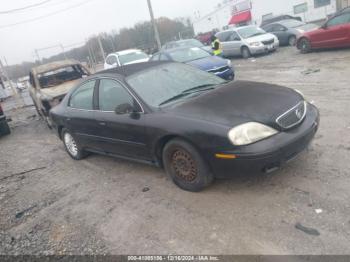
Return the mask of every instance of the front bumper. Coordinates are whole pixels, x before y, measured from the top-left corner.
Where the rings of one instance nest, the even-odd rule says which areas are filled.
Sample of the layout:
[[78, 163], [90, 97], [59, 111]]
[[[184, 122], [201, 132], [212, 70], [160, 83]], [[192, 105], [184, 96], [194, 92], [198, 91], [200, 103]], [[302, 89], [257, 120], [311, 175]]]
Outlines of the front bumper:
[[[308, 112], [305, 119], [301, 125], [286, 132], [282, 132], [272, 137], [250, 145], [240, 147], [236, 149], [220, 151], [214, 150], [210, 153], [209, 160], [210, 165], [213, 172], [218, 178], [224, 178], [236, 174], [246, 174], [266, 172], [271, 172], [278, 169], [284, 164], [292, 160], [309, 146], [317, 131], [319, 126], [319, 113], [316, 107], [308, 103]], [[215, 158], [215, 153], [236, 155], [236, 159], [232, 159], [228, 160]]]
[[279, 48], [279, 41], [274, 40], [276, 41], [273, 44], [269, 45], [253, 46], [249, 46], [250, 52], [253, 55], [266, 53], [275, 51], [276, 50]]
[[234, 76], [234, 72], [232, 68], [228, 69], [226, 71], [218, 73], [215, 73], [215, 75], [226, 80], [234, 80], [235, 74]]

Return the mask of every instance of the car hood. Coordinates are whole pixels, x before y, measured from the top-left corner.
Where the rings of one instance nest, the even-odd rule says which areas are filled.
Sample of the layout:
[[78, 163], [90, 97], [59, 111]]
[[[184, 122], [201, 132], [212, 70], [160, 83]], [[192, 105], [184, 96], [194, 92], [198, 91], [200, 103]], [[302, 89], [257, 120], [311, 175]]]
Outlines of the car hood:
[[226, 84], [221, 87], [193, 98], [177, 103], [165, 108], [169, 113], [191, 118], [212, 122], [225, 126], [232, 127], [242, 123], [254, 121], [279, 129], [281, 128], [276, 124], [276, 119], [281, 115], [296, 105], [301, 101], [303, 101], [303, 97], [298, 93], [292, 89], [271, 84], [245, 81], [237, 81]]
[[202, 70], [207, 71], [225, 66], [229, 65], [228, 64], [226, 60], [216, 56], [209, 56], [204, 58], [195, 60], [186, 63], [188, 64], [198, 68]]
[[51, 99], [65, 95], [82, 80], [80, 79], [76, 79], [78, 80], [75, 80], [63, 83], [63, 84], [47, 88], [42, 89], [40, 90], [43, 95]]
[[148, 62], [149, 60], [149, 58], [144, 58], [146, 59], [141, 59], [130, 62], [128, 63], [123, 64], [125, 65], [136, 64], [137, 63]]
[[306, 24], [298, 27], [292, 28], [297, 30], [298, 30], [298, 29], [303, 31], [304, 32], [308, 32], [319, 28], [319, 26], [315, 24]]
[[257, 42], [266, 41], [273, 39], [275, 39], [275, 36], [273, 34], [267, 33], [265, 34], [256, 36], [248, 38], [245, 39], [246, 42], [251, 43]]

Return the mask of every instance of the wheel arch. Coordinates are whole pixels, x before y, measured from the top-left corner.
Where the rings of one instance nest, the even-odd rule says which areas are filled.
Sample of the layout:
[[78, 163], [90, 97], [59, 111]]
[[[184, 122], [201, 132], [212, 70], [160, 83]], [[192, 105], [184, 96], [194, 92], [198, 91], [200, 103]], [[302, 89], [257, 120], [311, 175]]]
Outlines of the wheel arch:
[[300, 49], [300, 45], [301, 41], [305, 39], [309, 41], [311, 46], [311, 41], [310, 40], [307, 36], [303, 36], [299, 38], [298, 37], [296, 45], [298, 49]]
[[158, 139], [156, 143], [155, 144], [154, 150], [154, 154], [156, 158], [157, 165], [158, 165], [161, 167], [163, 167], [163, 159], [162, 154], [163, 156], [163, 151], [167, 143], [168, 143], [172, 140], [176, 139], [180, 139], [190, 144], [200, 152], [200, 151], [196, 145], [189, 139], [183, 136], [176, 134], [168, 134]]

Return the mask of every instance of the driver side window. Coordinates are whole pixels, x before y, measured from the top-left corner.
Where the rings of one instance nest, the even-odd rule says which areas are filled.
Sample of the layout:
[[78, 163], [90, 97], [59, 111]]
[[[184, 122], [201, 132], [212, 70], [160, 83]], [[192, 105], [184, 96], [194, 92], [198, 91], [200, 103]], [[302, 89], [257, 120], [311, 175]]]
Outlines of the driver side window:
[[231, 32], [233, 33], [229, 36], [228, 41], [241, 41], [241, 39], [237, 33], [235, 32]]
[[102, 111], [110, 112], [114, 112], [117, 107], [121, 105], [126, 104], [132, 105], [134, 104], [134, 100], [133, 98], [127, 90], [118, 82], [114, 80], [110, 79], [102, 79], [100, 80], [99, 89], [99, 109]]
[[110, 65], [119, 64], [117, 62], [117, 58], [113, 55], [111, 56], [110, 56], [106, 59], [106, 63]]

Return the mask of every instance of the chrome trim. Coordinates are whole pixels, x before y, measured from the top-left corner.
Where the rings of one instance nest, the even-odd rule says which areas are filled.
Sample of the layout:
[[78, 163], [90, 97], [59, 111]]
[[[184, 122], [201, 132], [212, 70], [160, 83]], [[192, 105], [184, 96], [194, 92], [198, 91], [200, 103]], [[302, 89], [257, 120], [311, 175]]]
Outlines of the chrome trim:
[[[276, 123], [282, 128], [285, 129], [289, 129], [301, 123], [305, 118], [307, 111], [307, 103], [305, 100], [298, 103], [298, 104], [287, 111], [281, 115], [276, 119]], [[293, 124], [287, 127], [283, 127], [279, 122], [280, 119], [287, 115], [291, 112], [295, 110], [299, 107], [302, 102], [304, 105], [304, 113], [300, 120]]]
[[[224, 66], [213, 69], [208, 70], [207, 72], [213, 73], [211, 72], [215, 71], [220, 70], [230, 66], [226, 65]], [[228, 70], [227, 68], [226, 72]]]

